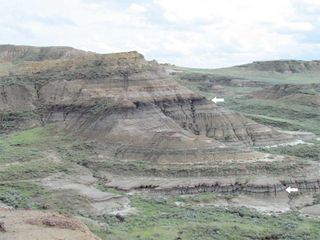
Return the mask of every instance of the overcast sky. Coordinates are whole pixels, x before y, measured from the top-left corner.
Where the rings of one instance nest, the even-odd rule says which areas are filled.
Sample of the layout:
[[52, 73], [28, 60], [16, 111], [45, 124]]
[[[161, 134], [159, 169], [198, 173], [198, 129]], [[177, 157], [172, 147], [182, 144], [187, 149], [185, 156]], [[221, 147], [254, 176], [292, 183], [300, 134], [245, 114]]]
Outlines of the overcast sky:
[[4, 0], [0, 0], [0, 44], [17, 44], [47, 46], [56, 45], [63, 45], [103, 53], [136, 50], [144, 54], [148, 60], [155, 59], [161, 62], [167, 62], [183, 66], [198, 67], [221, 67], [261, 60], [286, 59], [302, 59], [307, 60], [320, 59], [320, 0], [148, 0]]

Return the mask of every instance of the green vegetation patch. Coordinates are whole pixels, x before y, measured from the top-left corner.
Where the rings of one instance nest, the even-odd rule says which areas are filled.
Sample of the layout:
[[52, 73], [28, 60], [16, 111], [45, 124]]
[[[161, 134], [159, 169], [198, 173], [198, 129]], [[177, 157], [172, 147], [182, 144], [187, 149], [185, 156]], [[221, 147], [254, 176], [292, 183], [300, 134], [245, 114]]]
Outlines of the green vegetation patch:
[[0, 173], [0, 182], [6, 182], [22, 180], [41, 178], [46, 177], [54, 173], [63, 172], [68, 172], [69, 170], [70, 164], [58, 162], [52, 162], [51, 159], [37, 159], [39, 160], [30, 161], [22, 163], [18, 163], [6, 166], [1, 168]]
[[62, 214], [69, 215], [86, 215], [86, 213], [90, 211], [90, 207], [91, 201], [86, 196], [80, 195], [78, 191], [74, 190], [61, 190], [49, 191], [47, 190], [43, 195], [35, 197], [34, 200], [39, 208], [53, 210]]
[[16, 128], [19, 122], [32, 119], [32, 118], [36, 118], [36, 115], [35, 111], [19, 111], [12, 113], [8, 112], [4, 112], [0, 113], [0, 132], [6, 132], [12, 130]]
[[244, 175], [271, 174], [281, 174], [285, 171], [293, 174], [296, 172], [300, 172], [302, 168], [308, 165], [308, 163], [304, 161], [285, 161], [263, 162], [260, 161], [249, 164], [245, 163], [240, 163], [236, 161], [227, 163], [224, 161], [213, 161], [210, 163], [194, 165], [184, 165], [176, 164], [178, 165], [170, 164], [168, 165], [158, 164], [149, 160], [123, 160], [115, 158], [113, 159], [105, 159], [99, 162], [86, 160], [83, 164], [94, 172], [103, 171], [111, 172], [115, 174], [130, 176], [146, 176], [169, 177], [182, 177], [215, 176]]
[[48, 141], [50, 137], [49, 129], [43, 128], [33, 128], [35, 129], [26, 130], [11, 134], [7, 136], [3, 135], [0, 139], [0, 163], [7, 163], [19, 161], [21, 162], [31, 160], [37, 158], [41, 156], [41, 152]]
[[77, 191], [73, 190], [54, 190], [56, 191], [49, 190], [35, 183], [28, 181], [24, 181], [22, 182], [0, 183], [0, 201], [9, 206], [14, 208], [23, 209], [48, 209], [67, 215], [84, 215], [89, 212], [90, 208], [90, 201], [87, 197], [80, 195]]
[[40, 196], [44, 193], [44, 189], [38, 185], [30, 182], [18, 182], [16, 183], [7, 183], [5, 184], [1, 183], [0, 186], [0, 201], [8, 205], [9, 206], [16, 208], [20, 208], [29, 209], [39, 208], [39, 205], [35, 202], [32, 199], [38, 196]]
[[[188, 204], [184, 206], [177, 206], [176, 201], [181, 199], [181, 197], [148, 197], [140, 195], [131, 197], [133, 207], [138, 209], [138, 214], [128, 216], [123, 219], [112, 216], [105, 216], [104, 220], [108, 223], [109, 227], [107, 231], [101, 231], [95, 232], [103, 239], [125, 239], [156, 240], [179, 239], [189, 240], [194, 239], [298, 239], [317, 239], [320, 233], [320, 220], [301, 217], [298, 213], [293, 213], [267, 216], [245, 208], [231, 208], [227, 209], [210, 206], [201, 206], [198, 204]], [[216, 196], [212, 194], [205, 193], [204, 196], [194, 196], [198, 199], [193, 199], [194, 195], [185, 199], [185, 203], [195, 203], [205, 201], [209, 201], [210, 196], [213, 200]]]
[[88, 145], [83, 143], [75, 139], [71, 136], [68, 136], [50, 126], [46, 126], [22, 131], [5, 136], [0, 137], [0, 181], [8, 181], [21, 180], [45, 177], [54, 173], [61, 172], [71, 172], [73, 164], [79, 164], [88, 158], [88, 153], [93, 149]]
[[282, 146], [274, 148], [270, 148], [266, 149], [266, 148], [261, 149], [261, 151], [274, 154], [285, 155], [289, 155], [299, 157], [303, 159], [311, 159], [316, 161], [320, 161], [320, 142], [316, 140], [316, 142], [306, 144], [302, 144], [291, 146]]
[[318, 107], [314, 107], [280, 101], [268, 100], [262, 100], [244, 97], [234, 97], [230, 98], [226, 98], [226, 106], [230, 109], [240, 112], [256, 121], [260, 123], [282, 128], [286, 130], [297, 130], [308, 131], [312, 132], [316, 134], [320, 134], [319, 121], [320, 123], [320, 114], [317, 108]]
[[52, 126], [47, 126], [20, 131], [9, 135], [2, 135], [0, 138], [0, 201], [15, 208], [22, 208], [51, 209], [66, 214], [82, 214], [88, 211], [90, 204], [89, 200], [75, 191], [65, 191], [59, 190], [53, 191], [40, 187], [33, 182], [38, 179], [47, 177], [56, 173], [61, 173], [72, 174], [77, 164], [82, 164], [88, 157], [92, 150], [91, 146], [73, 138], [56, 129]]
[[56, 172], [67, 172], [70, 165], [70, 163], [61, 161], [55, 153], [55, 145], [60, 139], [58, 135], [53, 135], [51, 127], [40, 127], [14, 133], [7, 136], [3, 136], [0, 140], [0, 162], [1, 166], [0, 171], [0, 181], [4, 182], [7, 181], [23, 180], [28, 179], [44, 177]]

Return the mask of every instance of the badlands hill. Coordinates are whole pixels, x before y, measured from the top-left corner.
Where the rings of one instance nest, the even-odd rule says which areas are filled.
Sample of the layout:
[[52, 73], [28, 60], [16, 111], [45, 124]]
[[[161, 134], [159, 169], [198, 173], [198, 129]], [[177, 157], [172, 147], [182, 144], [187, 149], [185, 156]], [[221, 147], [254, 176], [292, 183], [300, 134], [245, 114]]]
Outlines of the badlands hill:
[[[310, 138], [310, 134], [286, 132], [269, 123], [261, 120], [261, 116], [251, 115], [241, 109], [229, 110], [244, 100], [256, 102], [257, 96], [268, 98], [267, 94], [253, 94], [273, 84], [254, 77], [248, 79], [246, 70], [235, 67], [231, 69], [223, 69], [213, 73], [187, 69], [172, 69], [168, 66], [145, 60], [144, 56], [136, 51], [110, 54], [97, 54], [64, 47], [37, 47], [0, 45], [0, 204], [16, 208], [33, 208], [56, 211], [77, 216], [104, 239], [142, 239], [152, 235], [154, 239], [182, 239], [202, 239], [198, 237], [190, 238], [195, 234], [207, 234], [209, 240], [213, 229], [218, 236], [248, 237], [248, 227], [256, 224], [252, 214], [245, 215], [246, 226], [226, 228], [224, 221], [234, 221], [234, 217], [243, 219], [243, 213], [229, 211], [226, 218], [211, 207], [199, 209], [197, 195], [189, 200], [171, 196], [208, 193], [208, 201], [230, 199], [223, 195], [221, 199], [213, 196], [211, 192], [235, 195], [235, 203], [247, 205], [247, 201], [235, 194], [249, 193], [281, 196], [285, 211], [298, 207], [302, 209], [307, 206], [299, 204], [299, 196], [293, 201], [293, 197], [286, 194], [285, 190], [288, 186], [297, 187], [303, 192], [320, 189], [319, 165], [309, 159], [300, 159], [296, 156], [270, 154], [267, 147], [298, 143], [303, 139]], [[265, 226], [264, 219], [256, 232], [250, 233], [250, 238], [271, 239], [274, 235]], [[210, 99], [215, 96], [217, 87], [227, 93], [225, 107], [213, 103]], [[249, 110], [257, 112], [257, 105], [250, 105]], [[317, 199], [315, 193], [308, 195], [309, 200]], [[183, 224], [193, 221], [195, 229]], [[310, 236], [315, 236], [319, 230], [315, 228]], [[223, 222], [217, 226], [216, 216]], [[196, 228], [202, 220], [204, 224], [200, 224], [203, 231]], [[171, 219], [182, 224], [172, 225]], [[192, 204], [185, 208], [180, 208], [184, 204]], [[306, 232], [292, 233], [302, 235]], [[180, 231], [180, 226], [187, 227]]]
[[[296, 140], [291, 135], [258, 123], [238, 113], [221, 107], [183, 86], [166, 72], [166, 68], [155, 61], [146, 61], [141, 53], [135, 52], [108, 54], [94, 54], [63, 47], [52, 47], [46, 48], [4, 45], [0, 47], [0, 52], [4, 53], [1, 75], [1, 97], [0, 102], [1, 120], [0, 131], [4, 133], [14, 130], [40, 126], [53, 125], [67, 133], [86, 141], [92, 141], [105, 150], [106, 158], [149, 162], [154, 165], [163, 164], [204, 164], [222, 160], [234, 161], [264, 159], [263, 154], [253, 151], [251, 147], [261, 147], [292, 142]], [[15, 59], [21, 58], [19, 62], [14, 62], [8, 57], [8, 50]]]
[[[1, 92], [0, 109], [3, 116], [9, 116], [6, 126], [11, 125], [23, 127], [44, 125], [54, 123], [58, 124], [64, 129], [78, 136], [100, 142], [110, 148], [116, 156], [125, 158], [148, 159], [165, 162], [180, 161], [206, 161], [217, 158], [243, 158], [248, 158], [246, 151], [233, 148], [228, 145], [261, 146], [272, 145], [289, 141], [291, 137], [275, 130], [257, 123], [241, 115], [218, 106], [186, 88], [168, 76], [162, 67], [154, 61], [146, 61], [142, 55], [136, 52], [130, 52], [106, 55], [88, 55], [84, 53], [70, 59], [48, 60], [39, 62], [27, 61], [13, 66], [9, 64], [9, 68], [17, 69], [16, 74], [2, 74], [1, 79], [2, 88]], [[53, 55], [63, 52], [69, 53], [65, 48], [51, 48]], [[37, 59], [44, 50], [38, 47], [36, 55], [33, 51], [31, 55]], [[31, 118], [21, 117], [21, 112], [30, 112]], [[11, 130], [2, 126], [1, 131]], [[14, 48], [20, 53], [20, 47]], [[18, 55], [11, 51], [12, 56]], [[22, 58], [28, 58], [27, 54]], [[234, 155], [235, 151], [240, 154]]]

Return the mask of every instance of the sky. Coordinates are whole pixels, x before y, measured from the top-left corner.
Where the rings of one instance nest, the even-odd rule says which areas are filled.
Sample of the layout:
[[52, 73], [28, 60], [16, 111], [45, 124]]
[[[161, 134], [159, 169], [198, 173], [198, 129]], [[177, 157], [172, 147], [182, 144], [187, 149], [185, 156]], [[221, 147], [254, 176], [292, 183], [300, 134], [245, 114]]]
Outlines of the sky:
[[145, 55], [146, 59], [150, 60], [155, 59], [160, 62], [176, 64], [180, 66], [210, 68], [223, 67], [263, 60], [288, 59], [314, 60], [320, 58], [320, 0], [131, 0], [0, 0], [0, 44], [11, 44], [45, 46], [70, 46], [84, 50], [105, 53], [129, 51], [136, 50]]

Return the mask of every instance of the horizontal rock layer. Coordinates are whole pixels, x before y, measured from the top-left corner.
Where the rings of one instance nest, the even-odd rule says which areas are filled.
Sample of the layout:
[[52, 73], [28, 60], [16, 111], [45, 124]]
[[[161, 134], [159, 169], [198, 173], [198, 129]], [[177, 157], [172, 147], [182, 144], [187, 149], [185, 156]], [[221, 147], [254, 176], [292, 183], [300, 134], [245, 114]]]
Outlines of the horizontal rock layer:
[[206, 192], [232, 193], [241, 193], [262, 194], [260, 193], [267, 194], [272, 194], [276, 195], [280, 192], [284, 192], [289, 186], [297, 188], [302, 192], [307, 192], [312, 191], [312, 192], [320, 190], [320, 180], [301, 181], [297, 180], [298, 181], [283, 182], [282, 184], [266, 185], [258, 185], [242, 183], [237, 183], [228, 185], [226, 184], [222, 184], [218, 182], [212, 185], [207, 184], [203, 184], [194, 186], [180, 187], [175, 187], [167, 189], [165, 188], [151, 188], [153, 192], [158, 192], [174, 194], [196, 194]]

